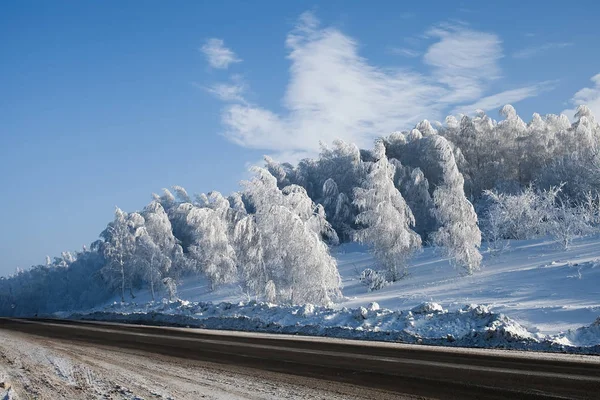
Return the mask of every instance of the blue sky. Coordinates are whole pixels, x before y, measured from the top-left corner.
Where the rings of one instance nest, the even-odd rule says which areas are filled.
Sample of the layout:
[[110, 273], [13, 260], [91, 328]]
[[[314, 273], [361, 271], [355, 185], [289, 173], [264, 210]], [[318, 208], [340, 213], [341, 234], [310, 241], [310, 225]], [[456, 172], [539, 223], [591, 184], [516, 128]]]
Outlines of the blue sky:
[[0, 196], [0, 275], [44, 261], [44, 256], [77, 249], [94, 240], [112, 216], [115, 204], [128, 212], [142, 208], [160, 188], [181, 185], [193, 193], [236, 190], [249, 164], [258, 162], [264, 153], [292, 161], [317, 150], [319, 139], [327, 143], [338, 137], [368, 147], [376, 136], [411, 127], [419, 119], [442, 120], [447, 114], [485, 109], [496, 118], [499, 106], [511, 102], [526, 121], [534, 113], [571, 113], [576, 105], [585, 102], [600, 116], [600, 64], [598, 16], [600, 8], [593, 0], [570, 3], [504, 1], [496, 5], [486, 2], [412, 2], [382, 1], [377, 3], [332, 1], [322, 2], [232, 2], [160, 1], [48, 2], [27, 0], [0, 4], [0, 177], [4, 195]]

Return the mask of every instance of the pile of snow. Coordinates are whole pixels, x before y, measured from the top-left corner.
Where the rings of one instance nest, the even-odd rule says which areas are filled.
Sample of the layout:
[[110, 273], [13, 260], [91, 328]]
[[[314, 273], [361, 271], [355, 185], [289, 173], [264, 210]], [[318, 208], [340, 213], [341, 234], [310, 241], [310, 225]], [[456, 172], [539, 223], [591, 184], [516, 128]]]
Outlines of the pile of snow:
[[600, 353], [600, 317], [590, 325], [573, 330], [570, 330], [564, 334], [559, 335], [555, 340], [564, 346], [586, 348], [587, 347], [596, 349], [596, 353]]
[[367, 307], [337, 309], [309, 304], [301, 306], [278, 306], [267, 302], [213, 303], [181, 301], [165, 301], [140, 305], [133, 303], [115, 303], [103, 308], [85, 313], [70, 314], [69, 318], [117, 322], [180, 326], [199, 328], [307, 335], [434, 345], [520, 349], [554, 351], [599, 352], [600, 335], [583, 345], [575, 342], [566, 343], [533, 333], [505, 315], [492, 312], [488, 307], [481, 305], [468, 305], [455, 311], [449, 311], [434, 302], [423, 303], [409, 311], [395, 311], [379, 307], [378, 303], [372, 303]]

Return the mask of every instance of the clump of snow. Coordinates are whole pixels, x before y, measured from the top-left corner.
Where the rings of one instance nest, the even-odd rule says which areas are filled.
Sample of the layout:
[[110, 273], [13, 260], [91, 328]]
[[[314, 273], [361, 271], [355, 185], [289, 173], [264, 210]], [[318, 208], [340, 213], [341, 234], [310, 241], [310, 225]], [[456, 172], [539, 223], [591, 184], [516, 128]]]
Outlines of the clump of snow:
[[438, 304], [433, 302], [425, 302], [411, 309], [412, 314], [424, 314], [437, 313], [441, 313], [445, 312], [441, 305]]
[[362, 319], [366, 319], [368, 315], [368, 310], [364, 307], [361, 306], [354, 310], [354, 317], [359, 320]]
[[598, 351], [596, 352], [600, 352], [600, 317], [598, 317], [591, 325], [574, 330], [570, 330], [564, 334], [561, 335], [555, 340], [559, 343], [567, 346], [580, 347], [596, 347]]
[[303, 307], [301, 314], [302, 315], [305, 317], [311, 316], [313, 313], [314, 315], [315, 307], [314, 305], [309, 303], [310, 304], [305, 304]]

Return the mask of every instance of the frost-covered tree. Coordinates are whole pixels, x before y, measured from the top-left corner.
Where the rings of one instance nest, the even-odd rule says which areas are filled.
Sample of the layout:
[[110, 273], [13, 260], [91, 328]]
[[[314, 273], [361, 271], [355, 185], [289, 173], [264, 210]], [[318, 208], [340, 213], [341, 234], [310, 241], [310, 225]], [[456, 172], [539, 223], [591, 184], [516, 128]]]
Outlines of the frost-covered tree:
[[561, 186], [536, 191], [531, 185], [520, 193], [514, 195], [489, 191], [485, 193], [491, 202], [487, 209], [485, 227], [486, 239], [493, 241], [499, 239], [530, 239], [548, 235], [552, 237], [567, 251], [573, 238], [592, 232], [595, 223], [598, 208], [595, 198], [589, 193], [587, 202], [573, 203], [560, 196]]
[[187, 192], [183, 187], [175, 185], [172, 188], [176, 194], [177, 200], [181, 203], [192, 203], [191, 197], [189, 196]]
[[145, 221], [144, 226], [147, 233], [154, 242], [164, 254], [169, 255], [174, 251], [174, 247], [178, 245], [177, 240], [173, 234], [173, 229], [168, 216], [164, 209], [159, 202], [153, 201], [143, 209], [142, 215]]
[[435, 159], [442, 173], [441, 184], [434, 190], [433, 201], [435, 206], [433, 213], [440, 227], [431, 235], [432, 243], [441, 247], [454, 263], [462, 267], [470, 274], [479, 269], [482, 257], [478, 250], [481, 244], [481, 233], [477, 224], [478, 219], [472, 204], [466, 198], [464, 192], [464, 180], [457, 167], [454, 158], [454, 153], [446, 140], [438, 136], [434, 138], [431, 148], [435, 149]]
[[427, 239], [428, 234], [436, 230], [437, 226], [433, 213], [434, 205], [430, 192], [429, 183], [420, 168], [403, 167], [399, 161], [393, 159], [389, 161], [395, 161], [396, 170], [402, 170], [402, 174], [400, 177], [397, 171], [396, 186], [406, 201], [407, 204], [413, 213], [415, 221], [414, 231], [420, 235], [423, 240]]
[[353, 213], [353, 206], [348, 196], [344, 193], [340, 193], [338, 194], [335, 206], [335, 212], [331, 220], [333, 226], [336, 226], [339, 233], [339, 236], [343, 242], [350, 240], [354, 233], [352, 217]]
[[193, 238], [192, 243], [189, 248], [189, 254], [197, 262], [201, 269], [210, 281], [213, 289], [219, 285], [233, 282], [236, 276], [235, 259], [235, 252], [229, 241], [227, 224], [218, 211], [210, 208], [205, 208], [193, 207], [187, 215], [187, 223], [193, 230]]
[[262, 295], [266, 285], [268, 276], [266, 269], [263, 250], [263, 239], [259, 230], [256, 224], [254, 215], [246, 215], [236, 223], [233, 238], [233, 246], [235, 250], [237, 264], [238, 276], [242, 287], [247, 294], [257, 297]]
[[335, 215], [336, 209], [336, 205], [339, 194], [339, 191], [336, 183], [334, 179], [329, 178], [323, 183], [322, 194], [322, 198], [321, 202], [327, 215], [331, 216]]
[[585, 208], [581, 205], [577, 205], [573, 206], [568, 204], [568, 202], [560, 198], [557, 198], [557, 203], [553, 210], [552, 217], [548, 224], [548, 231], [551, 236], [555, 238], [556, 242], [560, 244], [563, 250], [568, 250], [574, 238], [580, 236], [590, 233], [593, 230], [586, 220]]
[[169, 296], [169, 301], [173, 301], [177, 299], [177, 285], [176, 280], [170, 277], [167, 277], [162, 280], [162, 282]]
[[[443, 248], [444, 252], [458, 265], [462, 266], [470, 273], [479, 268], [481, 256], [478, 250], [481, 242], [481, 235], [477, 222], [477, 217], [474, 208], [465, 195], [464, 186], [464, 179], [458, 168], [452, 146], [448, 140], [438, 134], [422, 137], [418, 133], [412, 138], [404, 134], [394, 134], [385, 139], [387, 156], [401, 160], [402, 165], [412, 168], [418, 168], [426, 179], [429, 190], [434, 190], [431, 196], [433, 203], [433, 210], [430, 203], [425, 203], [420, 206], [430, 210], [435, 220], [429, 222], [430, 226], [435, 227], [435, 231], [422, 231], [434, 244]], [[424, 215], [423, 211], [419, 209], [419, 214]]]
[[121, 301], [125, 302], [125, 291], [127, 280], [131, 275], [131, 268], [132, 262], [135, 252], [135, 232], [132, 232], [130, 222], [127, 214], [117, 207], [115, 211], [115, 215], [114, 219], [101, 234], [105, 242], [103, 247], [104, 255], [107, 261], [107, 265], [103, 270], [103, 274], [112, 287], [120, 286]]
[[360, 211], [356, 219], [357, 224], [362, 228], [355, 232], [358, 240], [371, 246], [375, 257], [386, 272], [389, 280], [395, 281], [403, 277], [406, 273], [406, 260], [421, 246], [421, 239], [411, 228], [414, 224], [413, 214], [394, 184], [395, 167], [387, 161], [383, 142], [378, 141], [375, 147], [374, 156], [378, 159], [368, 167], [368, 173], [361, 186], [355, 189], [354, 196], [354, 203]]
[[[335, 260], [330, 256], [327, 247], [309, 222], [312, 216], [311, 210], [314, 206], [306, 192], [298, 187], [288, 187], [281, 191], [277, 185], [277, 180], [266, 169], [254, 168], [256, 178], [244, 183], [245, 189], [244, 193], [250, 200], [255, 211], [254, 216], [257, 231], [260, 232], [262, 255], [266, 276], [265, 290], [275, 291], [277, 299], [297, 304], [309, 302], [323, 304], [328, 303], [331, 298], [339, 295], [340, 279]], [[273, 293], [264, 292], [265, 296]]]
[[481, 244], [481, 233], [477, 225], [477, 216], [471, 203], [467, 200], [462, 192], [458, 192], [456, 188], [448, 187], [441, 187], [435, 190], [433, 199], [435, 205], [434, 214], [441, 226], [432, 236], [433, 243], [443, 249], [444, 253], [450, 257], [455, 264], [464, 268], [467, 273], [471, 274], [480, 268], [482, 257], [478, 249]]
[[155, 300], [155, 295], [156, 289], [162, 280], [163, 275], [169, 271], [171, 264], [170, 258], [162, 252], [160, 248], [148, 233], [144, 227], [137, 233], [136, 244], [136, 259], [135, 264], [137, 268], [137, 272], [140, 276], [149, 286], [152, 300]]

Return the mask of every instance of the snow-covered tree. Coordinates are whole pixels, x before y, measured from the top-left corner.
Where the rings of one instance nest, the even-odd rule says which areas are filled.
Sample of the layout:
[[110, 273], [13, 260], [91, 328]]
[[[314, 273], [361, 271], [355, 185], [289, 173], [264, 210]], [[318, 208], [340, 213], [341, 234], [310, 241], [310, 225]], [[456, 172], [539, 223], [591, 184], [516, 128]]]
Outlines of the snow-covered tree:
[[482, 257], [478, 249], [481, 244], [481, 233], [477, 224], [478, 218], [472, 205], [464, 195], [464, 180], [457, 167], [454, 158], [454, 153], [446, 140], [438, 136], [434, 137], [430, 147], [434, 152], [434, 156], [442, 174], [439, 186], [434, 190], [433, 201], [435, 206], [433, 213], [440, 227], [431, 236], [433, 243], [438, 246], [442, 247], [444, 251], [457, 265], [462, 266], [469, 275], [479, 269]]
[[493, 241], [498, 238], [507, 239], [530, 239], [547, 235], [552, 237], [567, 251], [573, 238], [592, 232], [597, 216], [597, 206], [594, 198], [590, 193], [586, 202], [572, 203], [560, 196], [562, 186], [554, 187], [539, 191], [530, 186], [520, 193], [512, 195], [490, 191], [485, 193], [491, 201], [486, 214], [486, 238]]
[[152, 300], [155, 300], [155, 296], [156, 288], [162, 280], [163, 275], [169, 271], [171, 264], [170, 258], [164, 254], [148, 233], [144, 227], [138, 232], [136, 240], [136, 257], [135, 264], [137, 268], [137, 272], [140, 276], [149, 286], [151, 294]]
[[272, 285], [265, 285], [265, 290], [275, 290], [277, 299], [297, 304], [306, 302], [324, 304], [329, 302], [332, 297], [338, 296], [341, 281], [335, 261], [329, 254], [327, 247], [309, 222], [312, 215], [309, 211], [314, 206], [304, 190], [299, 190], [297, 186], [280, 190], [277, 185], [277, 181], [266, 169], [254, 168], [256, 178], [244, 183], [245, 193], [255, 209], [254, 218], [257, 230], [260, 234], [262, 253], [266, 276], [266, 282], [272, 281]]
[[210, 208], [205, 208], [193, 207], [187, 215], [187, 223], [193, 230], [193, 239], [189, 249], [190, 256], [196, 261], [204, 273], [209, 279], [213, 289], [219, 285], [233, 282], [236, 278], [235, 257], [235, 252], [229, 241], [227, 233], [228, 228], [226, 222], [219, 213], [219, 212]]
[[130, 222], [127, 214], [117, 207], [115, 211], [115, 215], [114, 219], [101, 234], [105, 242], [103, 249], [104, 255], [107, 261], [107, 265], [103, 270], [103, 274], [112, 287], [120, 286], [121, 301], [125, 302], [125, 291], [127, 280], [131, 275], [131, 265], [135, 252], [135, 233], [132, 233]]
[[257, 297], [262, 295], [263, 291], [267, 282], [268, 275], [266, 269], [263, 251], [263, 240], [256, 224], [254, 215], [247, 215], [238, 221], [235, 227], [233, 238], [233, 246], [235, 250], [237, 265], [238, 275], [242, 288], [249, 294]]
[[155, 244], [159, 247], [160, 251], [167, 255], [171, 255], [174, 250], [174, 248], [177, 244], [177, 240], [173, 234], [173, 229], [168, 216], [164, 209], [159, 202], [153, 201], [143, 209], [142, 215], [145, 221], [144, 226], [147, 233]]
[[561, 245], [563, 250], [568, 250], [574, 238], [580, 236], [590, 233], [592, 230], [591, 226], [587, 223], [586, 218], [585, 209], [580, 205], [572, 206], [566, 201], [557, 197], [557, 204], [553, 210], [552, 217], [548, 224], [548, 233]]
[[355, 189], [354, 196], [354, 203], [360, 211], [356, 219], [357, 224], [362, 228], [355, 232], [358, 240], [371, 246], [375, 257], [386, 272], [389, 280], [395, 281], [403, 277], [406, 273], [406, 260], [421, 246], [421, 239], [411, 228], [414, 224], [413, 214], [394, 184], [395, 167], [387, 161], [383, 142], [377, 141], [375, 148], [374, 155], [379, 159], [370, 165], [367, 175], [360, 187]]
[[464, 193], [460, 192], [455, 188], [447, 187], [440, 187], [435, 190], [433, 200], [435, 205], [434, 214], [441, 226], [432, 236], [433, 243], [442, 248], [445, 254], [449, 256], [455, 264], [464, 268], [469, 275], [480, 268], [482, 257], [478, 249], [481, 244], [481, 233], [477, 225], [477, 216], [471, 203], [465, 198]]
[[413, 230], [419, 234], [424, 241], [427, 237], [427, 235], [437, 229], [436, 222], [433, 214], [434, 204], [430, 193], [429, 182], [419, 167], [412, 169], [408, 167], [402, 168], [401, 163], [398, 162], [397, 170], [401, 168], [408, 173], [397, 181], [397, 187], [400, 191], [414, 215], [415, 223]]

